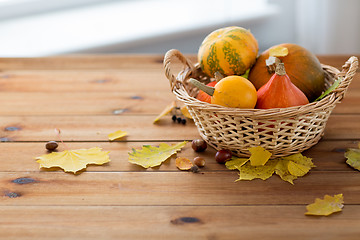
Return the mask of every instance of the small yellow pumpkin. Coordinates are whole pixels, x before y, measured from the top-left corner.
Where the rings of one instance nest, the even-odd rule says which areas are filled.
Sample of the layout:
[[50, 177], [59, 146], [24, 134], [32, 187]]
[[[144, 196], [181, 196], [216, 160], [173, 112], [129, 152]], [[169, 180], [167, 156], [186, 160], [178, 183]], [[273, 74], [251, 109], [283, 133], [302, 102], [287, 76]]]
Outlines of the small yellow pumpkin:
[[213, 87], [207, 86], [200, 82], [195, 79], [190, 78], [190, 83], [197, 87], [206, 93], [211, 96], [211, 104], [215, 104], [227, 107], [234, 108], [241, 108], [252, 109], [255, 107], [257, 100], [257, 93], [255, 88], [253, 84], [247, 79], [243, 77], [239, 76], [229, 76], [222, 79]]
[[258, 52], [258, 45], [257, 41], [250, 31], [240, 27], [234, 26], [223, 28], [214, 31], [207, 36], [203, 41], [198, 52], [198, 60], [204, 73], [213, 78], [215, 72], [220, 72], [223, 76], [236, 75], [242, 75], [255, 63]]

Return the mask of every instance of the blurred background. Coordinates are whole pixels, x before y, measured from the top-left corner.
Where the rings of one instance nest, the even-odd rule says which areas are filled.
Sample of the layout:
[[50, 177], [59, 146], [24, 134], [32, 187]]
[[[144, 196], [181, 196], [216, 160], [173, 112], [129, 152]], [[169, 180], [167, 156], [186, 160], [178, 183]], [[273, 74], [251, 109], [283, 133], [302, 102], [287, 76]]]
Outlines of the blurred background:
[[0, 0], [0, 57], [34, 57], [64, 54], [87, 54], [152, 53], [163, 54], [171, 48], [176, 48], [185, 53], [196, 53], [204, 37], [217, 28], [234, 25], [241, 26], [250, 30], [258, 40], [260, 52], [276, 44], [287, 42], [296, 43], [319, 55], [356, 55], [360, 54], [360, 1], [356, 0], [200, 0]]

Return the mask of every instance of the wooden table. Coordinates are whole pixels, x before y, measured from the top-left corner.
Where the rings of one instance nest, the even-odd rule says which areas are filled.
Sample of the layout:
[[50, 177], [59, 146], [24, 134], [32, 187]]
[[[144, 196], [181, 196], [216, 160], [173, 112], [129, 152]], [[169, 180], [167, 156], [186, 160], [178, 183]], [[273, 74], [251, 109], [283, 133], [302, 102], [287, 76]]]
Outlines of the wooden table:
[[[147, 169], [128, 163], [128, 152], [145, 144], [156, 145], [161, 142], [173, 143], [200, 138], [192, 121], [185, 125], [173, 123], [170, 117], [165, 117], [157, 124], [151, 123], [156, 115], [175, 98], [170, 91], [162, 66], [163, 56], [129, 56], [71, 56], [31, 59], [0, 59], [0, 161], [0, 234], [0, 238], [7, 239], [240, 239], [360, 239], [360, 174], [345, 163], [344, 150], [350, 147], [356, 147], [360, 137], [360, 74], [356, 75], [343, 102], [336, 107], [328, 122], [325, 135], [319, 144], [303, 154], [313, 159], [317, 167], [292, 185], [275, 176], [265, 181], [259, 180], [234, 182], [238, 177], [237, 173], [215, 162], [213, 148], [197, 155], [188, 143], [178, 155], [192, 159], [198, 155], [206, 158], [206, 166], [198, 174], [177, 170], [174, 156], [159, 167]], [[57, 140], [54, 128], [61, 128], [62, 138], [70, 149], [100, 147], [110, 152], [111, 163], [101, 166], [90, 166], [78, 175], [66, 173], [59, 169], [43, 170], [33, 158], [46, 153], [44, 145], [48, 140]], [[326, 217], [304, 216], [306, 205], [327, 194], [333, 194], [344, 193], [345, 206], [342, 212]], [[350, 56], [322, 56], [320, 62], [340, 68]], [[117, 130], [128, 131], [128, 136], [119, 142], [109, 142], [106, 135]], [[64, 146], [60, 144], [59, 150], [65, 150]]]

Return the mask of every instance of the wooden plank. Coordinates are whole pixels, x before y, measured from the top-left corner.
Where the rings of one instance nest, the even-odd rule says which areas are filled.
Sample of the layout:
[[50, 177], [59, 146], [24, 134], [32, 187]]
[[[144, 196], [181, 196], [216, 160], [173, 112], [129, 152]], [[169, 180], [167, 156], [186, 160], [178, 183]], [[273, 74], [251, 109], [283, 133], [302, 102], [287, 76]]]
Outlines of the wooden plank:
[[161, 113], [164, 108], [177, 98], [169, 91], [141, 92], [124, 92], [120, 90], [116, 92], [63, 92], [57, 93], [35, 92], [5, 92], [0, 95], [0, 102], [5, 103], [0, 105], [0, 111], [3, 116], [11, 116], [44, 115], [54, 116], [59, 115], [110, 115], [117, 111], [126, 114], [151, 114], [155, 115]]
[[[131, 171], [142, 172], [140, 171], [168, 172], [180, 172], [175, 165], [175, 160], [176, 156], [186, 157], [192, 160], [197, 156], [203, 157], [206, 162], [206, 166], [200, 170], [201, 172], [220, 171], [224, 171], [229, 172], [224, 165], [217, 163], [214, 158], [216, 152], [213, 148], [208, 147], [205, 152], [198, 153], [192, 150], [190, 142], [178, 153], [162, 164], [160, 167], [145, 169], [140, 166], [132, 164], [128, 162], [128, 154], [132, 148], [140, 149], [142, 145], [149, 145], [158, 146], [160, 142], [113, 142], [109, 143], [105, 142], [76, 142], [72, 143], [66, 143], [67, 147], [71, 149], [78, 149], [96, 147], [100, 147], [105, 151], [110, 151], [109, 155], [112, 162], [102, 167], [90, 165], [86, 170], [88, 172], [108, 172]], [[0, 157], [1, 161], [0, 168], [0, 172], [39, 172], [39, 165], [33, 158], [48, 153], [43, 142], [31, 142], [9, 143], [4, 142], [0, 144]], [[344, 153], [347, 148], [357, 148], [357, 142], [349, 141], [328, 141], [324, 140], [302, 154], [311, 158], [316, 166], [312, 171], [355, 171], [345, 163]], [[58, 150], [61, 151], [65, 150], [65, 146], [60, 143]], [[53, 168], [52, 170], [62, 172], [62, 170]], [[167, 144], [173, 144], [177, 142], [170, 142]], [[8, 156], [11, 152], [11, 157]]]
[[[2, 92], [58, 92], [113, 92], [160, 91], [170, 91], [170, 85], [168, 80], [165, 76], [163, 68], [159, 65], [157, 68], [149, 69], [145, 71], [140, 71], [136, 69], [123, 69], [119, 70], [115, 69], [103, 70], [23, 70], [0, 72], [0, 83]], [[138, 88], [141, 83], [141, 89]]]
[[[282, 180], [276, 175], [265, 181], [259, 180], [234, 182], [238, 177], [237, 172], [205, 172], [198, 174], [187, 172], [155, 172], [86, 172], [76, 175], [57, 172], [35, 172], [31, 173], [21, 172], [0, 172], [0, 194], [4, 197], [0, 198], [0, 205], [12, 206], [23, 205], [77, 205], [81, 206], [88, 205], [158, 205], [234, 205], [305, 204], [313, 202], [315, 197], [321, 197], [326, 194], [332, 195], [340, 193], [344, 194], [347, 204], [360, 204], [360, 174], [356, 171], [347, 172], [329, 171], [312, 171], [307, 175], [295, 181], [295, 186]], [[26, 178], [26, 181], [22, 182], [20, 178]]]
[[[152, 123], [155, 116], [149, 116], [125, 115], [121, 116], [110, 115], [106, 116], [29, 116], [15, 117], [5, 116], [0, 119], [0, 141], [47, 141], [56, 139], [54, 129], [58, 128], [62, 130], [62, 139], [68, 141], [108, 141], [108, 134], [118, 130], [128, 131], [127, 141], [169, 141], [190, 140], [200, 137], [194, 123], [190, 121], [185, 125], [173, 123], [170, 116], [167, 117], [156, 124]], [[328, 121], [325, 131], [324, 139], [335, 139], [356, 140], [360, 139], [360, 115], [331, 115]]]
[[84, 207], [50, 206], [34, 207], [14, 206], [2, 207], [0, 211], [2, 218], [0, 218], [0, 232], [8, 239], [121, 239], [271, 239], [288, 240], [290, 235], [292, 239], [347, 239], [352, 240], [358, 239], [360, 232], [359, 226], [360, 222], [360, 206], [345, 205], [343, 212], [324, 218], [304, 216], [305, 206], [188, 206], [182, 207], [164, 206], [153, 207], [139, 206], [114, 206], [108, 207], [98, 206]]
[[128, 55], [124, 54], [122, 55], [74, 55], [60, 56], [36, 58], [0, 58], [0, 71], [15, 70], [21, 69], [22, 70], [73, 70], [77, 69], [79, 70], [110, 69], [127, 69], [129, 68], [141, 70], [149, 69], [162, 64], [164, 56], [162, 55], [133, 55], [135, 54]]

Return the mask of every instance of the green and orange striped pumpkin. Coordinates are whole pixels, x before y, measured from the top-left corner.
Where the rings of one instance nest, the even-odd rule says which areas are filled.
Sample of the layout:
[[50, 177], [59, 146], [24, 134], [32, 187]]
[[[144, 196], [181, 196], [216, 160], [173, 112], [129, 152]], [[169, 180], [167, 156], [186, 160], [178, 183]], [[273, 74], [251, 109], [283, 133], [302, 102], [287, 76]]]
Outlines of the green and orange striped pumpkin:
[[240, 27], [233, 26], [216, 30], [209, 34], [203, 41], [198, 52], [198, 60], [204, 73], [211, 77], [214, 77], [214, 73], [218, 71], [224, 76], [235, 75], [242, 75], [255, 63], [258, 52], [258, 45], [257, 41], [250, 31]]

